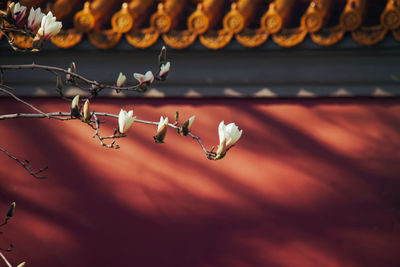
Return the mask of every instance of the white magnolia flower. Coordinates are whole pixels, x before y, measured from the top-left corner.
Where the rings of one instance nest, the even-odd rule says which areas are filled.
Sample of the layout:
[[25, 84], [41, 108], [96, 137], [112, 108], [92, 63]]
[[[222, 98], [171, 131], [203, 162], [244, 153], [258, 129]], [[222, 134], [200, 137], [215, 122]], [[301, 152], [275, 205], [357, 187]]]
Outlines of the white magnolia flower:
[[126, 80], [126, 76], [120, 72], [120, 73], [117, 80], [117, 87], [121, 87], [125, 82]]
[[62, 27], [62, 23], [60, 21], [56, 21], [56, 16], [55, 18], [50, 10], [47, 15], [42, 17], [41, 26], [39, 30], [38, 29], [38, 34], [44, 38], [44, 40], [48, 40], [51, 37], [59, 33]]
[[157, 132], [155, 136], [153, 136], [154, 139], [156, 143], [163, 143], [163, 141], [166, 135], [168, 126], [168, 117], [163, 118], [163, 116], [160, 117], [160, 121], [158, 124]]
[[26, 6], [21, 5], [18, 3], [16, 3], [12, 2], [9, 6], [11, 14], [12, 14], [12, 18], [15, 20], [16, 24], [20, 23], [24, 17], [26, 12]]
[[147, 71], [144, 75], [138, 73], [134, 73], [134, 78], [138, 80], [140, 85], [142, 85], [144, 83], [152, 83], [154, 79], [153, 73], [151, 71]]
[[41, 8], [40, 7], [35, 10], [33, 7], [30, 10], [29, 16], [28, 17], [27, 26], [31, 31], [35, 31], [39, 26], [41, 24], [42, 18], [46, 15], [41, 12]]
[[164, 78], [168, 75], [170, 67], [170, 62], [165, 63], [167, 64], [162, 64], [160, 68], [159, 76], [160, 78]]
[[238, 126], [235, 125], [235, 123], [231, 123], [227, 125], [224, 124], [224, 121], [221, 121], [218, 128], [219, 137], [219, 141], [220, 143], [217, 151], [217, 155], [216, 159], [219, 159], [225, 156], [226, 151], [238, 141], [242, 134], [243, 129], [239, 131]]
[[131, 110], [128, 112], [125, 110], [121, 109], [118, 119], [119, 127], [119, 132], [122, 134], [126, 133], [126, 132], [131, 126], [136, 119], [136, 116], [133, 116], [133, 110]]

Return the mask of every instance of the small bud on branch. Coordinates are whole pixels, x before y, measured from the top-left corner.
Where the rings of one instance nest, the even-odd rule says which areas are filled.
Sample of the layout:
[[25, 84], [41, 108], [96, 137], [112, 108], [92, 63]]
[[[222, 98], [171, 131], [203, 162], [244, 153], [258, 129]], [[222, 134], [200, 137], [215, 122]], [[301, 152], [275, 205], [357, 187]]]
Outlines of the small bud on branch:
[[8, 210], [6, 214], [6, 218], [7, 220], [12, 217], [13, 217], [14, 213], [15, 213], [16, 203], [14, 202], [13, 201], [11, 205], [10, 205]]
[[164, 120], [163, 116], [160, 117], [160, 121], [158, 124], [157, 132], [155, 136], [153, 136], [155, 142], [158, 143], [164, 143], [164, 141], [167, 131], [168, 122], [168, 118], [167, 116]]

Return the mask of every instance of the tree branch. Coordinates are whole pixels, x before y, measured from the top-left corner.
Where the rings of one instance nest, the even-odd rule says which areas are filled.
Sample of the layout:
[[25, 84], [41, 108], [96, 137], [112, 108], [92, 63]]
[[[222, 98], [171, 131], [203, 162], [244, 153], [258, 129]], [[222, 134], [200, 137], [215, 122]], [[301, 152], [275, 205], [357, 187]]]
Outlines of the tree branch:
[[12, 267], [12, 265], [10, 263], [3, 254], [4, 253], [0, 252], [0, 256], [7, 266], [8, 267]]
[[[41, 114], [46, 115], [49, 119], [49, 116], [48, 116], [43, 112], [32, 105], [26, 102], [19, 98], [14, 94], [10, 92], [10, 91], [3, 88], [2, 89], [3, 85], [0, 85], [0, 91], [9, 95], [19, 102], [20, 102]], [[9, 88], [11, 88], [10, 86]]]
[[6, 150], [0, 147], [0, 151], [4, 153], [9, 157], [13, 159], [17, 162], [28, 171], [29, 174], [38, 179], [44, 179], [48, 177], [46, 176], [38, 175], [40, 174], [48, 169], [48, 166], [43, 167], [36, 171], [32, 171], [32, 167], [31, 163], [27, 160], [25, 160], [25, 162], [12, 155]]
[[[98, 131], [100, 127], [100, 122], [98, 117], [109, 117], [113, 118], [118, 119], [118, 115], [109, 113], [99, 112], [92, 112], [91, 114], [94, 119], [89, 122], [85, 122], [95, 130], [94, 138], [95, 136], [99, 139], [102, 146], [110, 148], [119, 148], [119, 146], [114, 143], [110, 144], [106, 144], [102, 141], [109, 139], [115, 139], [119, 138], [126, 137], [126, 135], [118, 135], [115, 133], [110, 136], [101, 136]], [[30, 118], [28, 119], [37, 118], [45, 118], [61, 120], [73, 120], [81, 118], [71, 117], [71, 112], [52, 112], [50, 113], [37, 114], [27, 113], [20, 113], [8, 114], [0, 115], [0, 120], [12, 119], [23, 118]], [[211, 150], [207, 150], [202, 143], [200, 137], [196, 136], [189, 132], [188, 135], [197, 141], [202, 149], [205, 153], [207, 158], [211, 160], [215, 159], [216, 154], [217, 153], [213, 152], [214, 146]], [[134, 123], [139, 123], [151, 125], [158, 125], [158, 122], [136, 119]], [[178, 125], [169, 123], [168, 126], [177, 130], [180, 129]]]
[[53, 74], [58, 73], [62, 73], [67, 74], [93, 87], [87, 90], [96, 90], [99, 92], [104, 89], [110, 89], [118, 91], [135, 91], [142, 92], [142, 88], [138, 85], [123, 87], [118, 87], [113, 85], [109, 85], [97, 82], [98, 81], [88, 79], [83, 76], [71, 71], [66, 70], [58, 67], [49, 66], [32, 63], [33, 64], [11, 65], [0, 65], [0, 70], [10, 70], [33, 69], [37, 69], [49, 71], [53, 73]]

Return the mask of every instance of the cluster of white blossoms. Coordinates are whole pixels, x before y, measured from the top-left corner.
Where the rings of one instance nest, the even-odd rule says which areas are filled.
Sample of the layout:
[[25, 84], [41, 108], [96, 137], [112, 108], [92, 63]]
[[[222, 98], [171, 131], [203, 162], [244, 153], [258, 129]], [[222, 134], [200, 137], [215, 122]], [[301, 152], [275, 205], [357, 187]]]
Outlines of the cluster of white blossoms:
[[26, 19], [26, 14], [27, 8], [19, 3], [12, 2], [9, 6], [9, 11], [11, 15], [15, 22], [16, 27], [21, 28], [25, 26], [33, 33], [36, 33], [35, 39], [36, 43], [41, 43], [47, 40], [53, 36], [59, 33], [62, 27], [62, 23], [60, 21], [56, 21], [56, 16], [55, 18], [50, 10], [47, 14], [42, 13], [40, 7], [36, 9], [32, 7], [27, 18]]
[[[143, 89], [147, 89], [153, 82], [155, 78], [155, 77], [152, 72], [153, 71], [148, 71], [144, 74], [136, 73], [133, 74], [133, 76], [139, 83], [139, 87]], [[157, 75], [156, 74], [156, 79], [163, 81], [166, 79], [169, 73], [170, 67], [170, 62], [166, 62], [165, 64], [160, 64], [160, 69]], [[117, 79], [116, 86], [118, 87], [122, 87], [125, 83], [127, 78], [126, 77], [121, 71]], [[165, 47], [162, 48], [165, 49]]]
[[[221, 121], [218, 128], [219, 140], [218, 148], [215, 154], [215, 160], [221, 159], [225, 156], [227, 151], [239, 140], [242, 134], [243, 130], [239, 130], [235, 123], [231, 123], [225, 126], [224, 121]], [[76, 95], [73, 99], [71, 105], [71, 116], [76, 117], [80, 117], [83, 121], [88, 123], [90, 120], [92, 115], [90, 111], [89, 100], [86, 100], [82, 112], [79, 103], [79, 95]], [[125, 136], [128, 130], [136, 120], [136, 116], [133, 116], [133, 110], [127, 111], [121, 108], [118, 118], [118, 133]], [[164, 143], [164, 142], [169, 124], [169, 118], [161, 116], [158, 124], [157, 125], [157, 131], [153, 138], [156, 143]], [[183, 123], [178, 132], [182, 135], [187, 136], [196, 116], [192, 116]]]
[[[239, 130], [235, 123], [231, 123], [227, 125], [224, 124], [224, 121], [221, 121], [218, 128], [219, 138], [219, 144], [215, 159], [217, 160], [223, 158], [228, 150], [235, 145], [235, 144], [240, 138], [242, 134], [243, 130]], [[119, 116], [119, 132], [124, 135], [128, 129], [133, 123], [137, 119], [133, 115], [133, 110], [127, 111], [121, 109]], [[168, 124], [168, 117], [161, 116], [158, 125], [156, 135], [152, 137], [156, 143], [163, 143], [167, 132]], [[186, 121], [182, 124], [185, 125], [187, 131], [189, 132], [196, 116], [193, 116]]]
[[[208, 155], [213, 155], [214, 160], [222, 159], [226, 154], [229, 149], [233, 147], [240, 138], [242, 134], [243, 130], [239, 130], [235, 123], [231, 123], [226, 125], [221, 121], [218, 127], [219, 141], [217, 152], [207, 151]], [[168, 126], [175, 128], [180, 135], [185, 136], [190, 135], [190, 130], [195, 119], [194, 115], [182, 123], [178, 123], [178, 115], [176, 115], [176, 122], [173, 124], [169, 124], [169, 118], [161, 116], [160, 120], [157, 124], [157, 129], [156, 133], [153, 137], [156, 143], [163, 143], [167, 133]], [[155, 79], [164, 81], [170, 70], [170, 62], [166, 62], [165, 60], [160, 61], [160, 69], [155, 78], [151, 71], [148, 71], [144, 74], [134, 73], [133, 77], [139, 81], [138, 87], [144, 90], [149, 87]], [[79, 95], [76, 95], [72, 101], [71, 106], [71, 117], [79, 118], [86, 123], [90, 123], [92, 115], [90, 111], [89, 100], [86, 101], [83, 107], [83, 111], [81, 111], [81, 107], [79, 104]], [[118, 128], [117, 132], [122, 136], [126, 136], [128, 130], [136, 120], [136, 116], [133, 116], [133, 110], [126, 111], [128, 110], [121, 109], [118, 118]], [[115, 85], [121, 90], [127, 79], [127, 77], [120, 71]], [[72, 63], [68, 71], [75, 73], [76, 69], [75, 63]], [[70, 74], [67, 74], [67, 80], [71, 79]], [[165, 52], [165, 46], [161, 49]], [[191, 135], [193, 138], [197, 138], [195, 136]]]

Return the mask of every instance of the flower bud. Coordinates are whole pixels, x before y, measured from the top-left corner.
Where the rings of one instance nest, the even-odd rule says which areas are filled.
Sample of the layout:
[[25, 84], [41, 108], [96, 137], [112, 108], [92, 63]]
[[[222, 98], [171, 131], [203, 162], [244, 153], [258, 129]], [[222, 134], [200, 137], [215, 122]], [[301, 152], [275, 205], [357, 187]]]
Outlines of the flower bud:
[[139, 82], [139, 86], [143, 91], [147, 89], [151, 84], [154, 80], [154, 76], [152, 72], [151, 71], [147, 71], [144, 75], [138, 73], [134, 73], [134, 78], [138, 80]]
[[76, 73], [76, 66], [75, 62], [72, 62], [70, 65], [69, 71], [73, 73]]
[[170, 62], [165, 63], [167, 64], [162, 64], [160, 68], [160, 71], [158, 75], [158, 79], [162, 81], [166, 80], [167, 77], [169, 73], [170, 66]]
[[13, 217], [14, 213], [15, 213], [16, 203], [14, 202], [12, 202], [6, 214], [6, 218], [7, 220], [12, 217]]
[[119, 127], [118, 129], [120, 134], [125, 134], [127, 131], [131, 126], [136, 119], [136, 116], [133, 116], [133, 110], [131, 110], [128, 112], [125, 110], [121, 109], [118, 119]]
[[183, 136], [185, 136], [189, 134], [191, 126], [193, 123], [195, 118], [194, 114], [193, 116], [189, 118], [189, 119], [185, 121], [179, 129], [179, 133]]
[[162, 64], [166, 62], [166, 54], [167, 50], [165, 46], [163, 46], [160, 52], [158, 59], [159, 59], [159, 63]]
[[221, 121], [218, 128], [219, 137], [220, 143], [217, 150], [215, 160], [217, 160], [223, 158], [228, 150], [238, 141], [242, 134], [243, 130], [239, 131], [238, 126], [235, 125], [235, 123], [231, 123], [227, 125], [224, 124], [224, 121]]
[[118, 77], [116, 86], [119, 87], [123, 86], [126, 80], [126, 77], [121, 71]]
[[26, 264], [26, 262], [23, 262], [21, 263], [16, 267], [24, 267]]
[[84, 104], [83, 111], [83, 117], [84, 121], [89, 121], [91, 117], [90, 110], [90, 106], [89, 99], [87, 99]]
[[155, 136], [153, 136], [155, 142], [158, 143], [164, 143], [164, 140], [167, 132], [168, 124], [168, 118], [167, 116], [164, 120], [163, 116], [161, 116], [160, 121], [158, 125], [157, 132]]
[[80, 113], [79, 110], [80, 112], [79, 101], [79, 95], [76, 95], [73, 99], [71, 105], [71, 116], [76, 117], [80, 117]]
[[219, 145], [216, 153], [216, 157], [215, 160], [222, 159], [226, 154], [226, 139], [224, 138], [222, 142]]
[[16, 26], [20, 28], [24, 27], [21, 24], [25, 16], [26, 10], [27, 9], [26, 6], [20, 5], [20, 3], [14, 3], [12, 2], [9, 6], [10, 13], [15, 22]]

